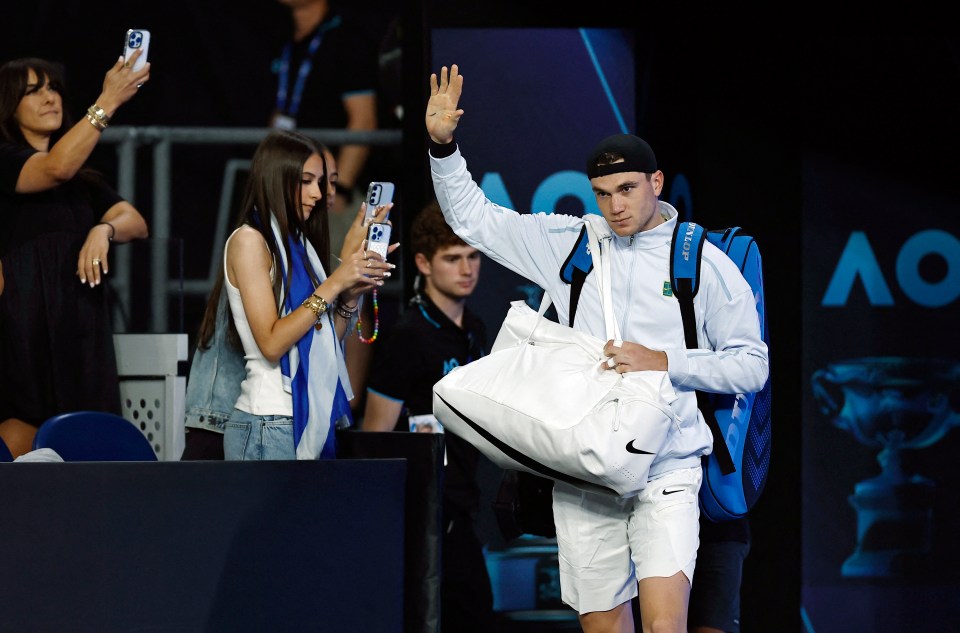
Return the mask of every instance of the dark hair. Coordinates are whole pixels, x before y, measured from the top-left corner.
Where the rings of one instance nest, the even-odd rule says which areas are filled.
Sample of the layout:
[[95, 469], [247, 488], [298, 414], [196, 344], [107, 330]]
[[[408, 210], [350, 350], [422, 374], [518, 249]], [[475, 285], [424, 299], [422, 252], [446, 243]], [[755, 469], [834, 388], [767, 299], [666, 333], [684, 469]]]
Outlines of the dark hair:
[[5, 140], [29, 147], [20, 127], [14, 116], [19, 105], [27, 91], [29, 71], [33, 69], [41, 88], [48, 84], [59, 93], [64, 104], [62, 111], [62, 122], [60, 128], [51, 136], [50, 145], [54, 145], [73, 124], [66, 107], [66, 93], [62, 65], [38, 58], [22, 58], [9, 61], [0, 66], [0, 135]]
[[411, 226], [411, 247], [413, 254], [421, 253], [429, 260], [442, 247], [466, 245], [464, 241], [456, 235], [446, 222], [438, 202], [434, 199], [424, 207], [415, 217]]
[[[292, 131], [277, 130], [270, 132], [258, 146], [253, 157], [235, 228], [248, 225], [260, 231], [270, 251], [276, 271], [281, 271], [279, 247], [284, 249], [287, 263], [292, 261], [288, 238], [302, 236], [312, 244], [326, 273], [330, 256], [330, 243], [326, 203], [327, 179], [327, 167], [324, 155], [325, 147], [303, 135]], [[301, 182], [304, 165], [312, 154], [317, 154], [323, 163], [324, 171], [319, 183], [321, 198], [305, 222], [302, 216]], [[198, 344], [206, 350], [216, 328], [216, 311], [223, 285], [223, 266], [219, 266], [218, 279], [210, 295], [198, 335]], [[274, 281], [274, 295], [279, 307], [283, 299], [280, 294], [282, 276], [276, 275]], [[283, 245], [277, 245], [271, 225], [271, 214], [277, 221]], [[287, 268], [285, 288], [289, 289], [292, 271]], [[231, 315], [231, 339], [236, 343], [235, 326]], [[314, 279], [314, 284], [319, 284], [319, 279]]]
[[603, 166], [613, 164], [625, 160], [625, 158], [623, 154], [616, 152], [605, 152], [596, 157], [594, 164], [598, 166]]

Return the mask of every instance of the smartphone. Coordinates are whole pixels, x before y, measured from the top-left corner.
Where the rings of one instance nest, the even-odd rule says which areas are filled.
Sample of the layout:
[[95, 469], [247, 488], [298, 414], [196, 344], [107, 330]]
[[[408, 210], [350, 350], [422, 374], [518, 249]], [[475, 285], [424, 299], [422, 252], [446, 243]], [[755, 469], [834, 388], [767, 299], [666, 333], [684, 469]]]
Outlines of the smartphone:
[[123, 56], [125, 63], [137, 49], [143, 51], [133, 67], [134, 72], [141, 70], [148, 60], [148, 53], [150, 42], [150, 31], [143, 29], [129, 29], [126, 33]]
[[389, 247], [392, 227], [388, 224], [378, 223], [373, 223], [368, 227], [367, 240], [367, 249], [380, 253], [385, 260], [387, 256]]
[[366, 203], [367, 205], [364, 219], [368, 222], [372, 220], [376, 214], [377, 207], [383, 206], [392, 202], [395, 188], [394, 182], [380, 182], [374, 181], [369, 184], [366, 196]]

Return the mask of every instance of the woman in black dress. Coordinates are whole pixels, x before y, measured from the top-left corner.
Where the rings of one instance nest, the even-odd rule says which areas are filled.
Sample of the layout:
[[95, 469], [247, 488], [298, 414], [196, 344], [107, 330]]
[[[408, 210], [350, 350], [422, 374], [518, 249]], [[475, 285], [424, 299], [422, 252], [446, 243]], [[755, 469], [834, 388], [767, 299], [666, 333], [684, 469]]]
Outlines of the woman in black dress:
[[148, 236], [146, 222], [136, 209], [84, 165], [116, 110], [133, 96], [149, 76], [149, 62], [141, 71], [133, 71], [133, 56], [126, 64], [121, 57], [106, 73], [100, 95], [81, 120], [73, 126], [64, 108], [62, 72], [57, 64], [34, 58], [13, 60], [0, 67], [0, 257], [5, 285], [0, 300], [0, 435], [15, 457], [31, 450], [36, 428], [52, 415], [79, 410], [121, 412], [109, 309], [101, 280], [109, 271], [110, 244]]

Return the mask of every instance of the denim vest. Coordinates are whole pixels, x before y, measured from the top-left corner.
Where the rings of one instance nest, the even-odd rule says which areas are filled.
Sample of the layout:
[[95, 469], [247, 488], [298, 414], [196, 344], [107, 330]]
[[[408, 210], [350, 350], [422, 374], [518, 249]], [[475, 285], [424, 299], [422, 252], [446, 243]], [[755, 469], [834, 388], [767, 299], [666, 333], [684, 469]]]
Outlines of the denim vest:
[[245, 359], [242, 351], [235, 348], [227, 340], [229, 325], [229, 308], [226, 292], [221, 292], [217, 310], [215, 331], [209, 349], [196, 348], [186, 385], [185, 406], [185, 427], [196, 428], [222, 433], [241, 391], [241, 384], [246, 375]]

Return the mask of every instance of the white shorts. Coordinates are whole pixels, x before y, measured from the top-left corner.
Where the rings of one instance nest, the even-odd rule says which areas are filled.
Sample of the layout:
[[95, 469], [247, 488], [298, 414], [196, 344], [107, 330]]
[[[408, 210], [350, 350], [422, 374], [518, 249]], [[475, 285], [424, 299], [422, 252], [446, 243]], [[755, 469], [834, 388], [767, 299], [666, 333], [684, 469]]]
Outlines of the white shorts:
[[692, 583], [699, 540], [699, 517], [698, 494], [702, 479], [702, 467], [672, 470], [651, 481], [638, 496], [626, 499], [585, 492], [557, 481], [554, 487], [553, 506], [557, 535], [562, 600], [581, 614], [609, 610], [635, 597], [639, 580], [650, 577], [669, 577], [681, 570]]

